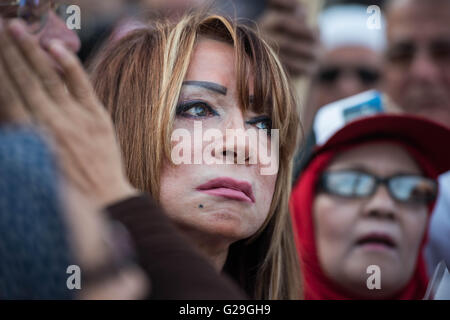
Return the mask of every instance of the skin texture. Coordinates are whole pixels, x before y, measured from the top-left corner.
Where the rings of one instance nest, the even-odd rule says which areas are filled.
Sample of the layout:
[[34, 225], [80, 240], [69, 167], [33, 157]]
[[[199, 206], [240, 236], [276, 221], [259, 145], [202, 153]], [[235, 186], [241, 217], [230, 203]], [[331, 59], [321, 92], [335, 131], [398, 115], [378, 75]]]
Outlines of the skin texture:
[[[365, 298], [388, 298], [392, 296], [406, 285], [413, 273], [416, 263], [419, 247], [425, 231], [427, 215], [427, 209], [425, 205], [411, 205], [397, 202], [390, 197], [385, 186], [380, 186], [372, 197], [357, 199], [348, 199], [322, 193], [317, 194], [314, 203], [314, 212], [316, 241], [320, 263], [326, 275], [334, 282], [355, 296]], [[401, 173], [421, 174], [419, 167], [403, 148], [393, 144], [379, 142], [356, 147], [337, 156], [328, 167], [326, 171], [333, 171], [347, 169], [363, 169], [373, 174], [383, 177]], [[356, 241], [362, 236], [372, 232], [384, 232], [390, 235], [396, 243], [394, 250], [369, 248], [355, 245]], [[369, 265], [379, 265], [381, 273], [381, 290], [369, 290], [365, 284], [369, 276], [365, 271]]]
[[[172, 219], [197, 245], [215, 265], [218, 269], [222, 268], [226, 258], [229, 245], [235, 241], [247, 238], [255, 234], [262, 225], [268, 214], [275, 186], [276, 175], [260, 175], [261, 164], [218, 164], [208, 165], [204, 163], [200, 165], [186, 164], [171, 166], [168, 161], [161, 174], [161, 185], [160, 198], [161, 204]], [[243, 115], [239, 107], [236, 86], [236, 75], [234, 65], [234, 50], [230, 44], [202, 38], [198, 43], [193, 55], [185, 81], [206, 81], [213, 82], [227, 88], [226, 95], [195, 86], [183, 86], [179, 102], [201, 99], [217, 111], [219, 115], [200, 118], [177, 116], [173, 129], [186, 128], [193, 138], [194, 120], [202, 122], [203, 132], [212, 128], [219, 129], [225, 137], [226, 129], [257, 129], [255, 125], [244, 123], [258, 115], [251, 112]], [[251, 184], [255, 198], [255, 203], [243, 202], [206, 194], [195, 190], [198, 186], [218, 177], [230, 177], [237, 180], [244, 180]], [[239, 149], [247, 155], [251, 146], [237, 143], [236, 148], [224, 145], [222, 153], [215, 153], [213, 148], [210, 155], [222, 160], [226, 153], [234, 156]], [[198, 143], [202, 149], [211, 142]], [[268, 147], [271, 139], [267, 139]]]
[[[389, 47], [389, 52], [403, 52], [402, 44], [413, 44], [416, 48], [416, 54], [411, 58], [406, 58], [402, 54], [398, 60], [387, 59], [385, 72], [386, 78], [386, 90], [396, 103], [406, 112], [424, 116], [448, 126], [450, 125], [450, 27], [450, 1], [446, 0], [418, 1], [412, 0], [394, 1], [394, 3], [388, 10], [387, 18], [388, 26], [387, 31]], [[447, 43], [446, 48], [442, 50], [439, 57], [433, 57], [428, 49], [430, 44], [438, 41]]]

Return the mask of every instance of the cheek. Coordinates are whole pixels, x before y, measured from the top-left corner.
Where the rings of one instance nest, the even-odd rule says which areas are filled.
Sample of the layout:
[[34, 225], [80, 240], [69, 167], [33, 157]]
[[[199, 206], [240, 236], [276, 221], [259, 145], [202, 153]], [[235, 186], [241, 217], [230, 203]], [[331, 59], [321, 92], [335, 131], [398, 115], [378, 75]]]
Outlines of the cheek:
[[272, 201], [276, 184], [277, 176], [275, 175], [269, 175], [265, 176], [258, 173], [254, 173], [256, 174], [255, 181], [257, 186], [256, 195], [257, 213], [259, 217], [260, 223], [261, 224], [263, 223], [268, 215]]
[[354, 216], [351, 212], [355, 210], [353, 206], [342, 203], [338, 203], [326, 195], [318, 195], [315, 200], [313, 209], [314, 211], [314, 218], [316, 235], [334, 242], [336, 240], [345, 240], [349, 235], [349, 231], [353, 230], [354, 220]]
[[411, 260], [411, 264], [417, 258], [418, 251], [423, 239], [427, 225], [427, 212], [426, 208], [419, 210], [414, 210], [414, 212], [404, 212], [403, 227], [403, 232], [404, 236], [403, 239], [405, 239], [404, 246], [405, 250], [404, 253], [408, 255], [408, 259]]
[[183, 212], [183, 208], [186, 204], [182, 200], [186, 198], [187, 189], [186, 186], [189, 186], [190, 176], [189, 165], [182, 165], [172, 166], [166, 165], [163, 169], [160, 178], [160, 190], [159, 199], [162, 206], [170, 217], [176, 220], [178, 213]]
[[403, 70], [397, 66], [389, 64], [390, 67], [385, 68], [385, 89], [394, 91], [393, 94], [399, 94], [400, 92], [395, 91], [404, 86], [406, 83], [407, 76], [405, 76], [405, 74], [406, 70]]
[[357, 210], [354, 206], [344, 203], [338, 203], [330, 197], [325, 195], [318, 195], [315, 200], [313, 205], [314, 219], [314, 228], [316, 244], [320, 261], [324, 266], [326, 270], [328, 266], [336, 265], [341, 262], [350, 248]]
[[449, 96], [450, 94], [450, 63], [449, 63], [447, 64], [446, 64], [443, 71], [444, 83], [447, 90], [446, 91]]

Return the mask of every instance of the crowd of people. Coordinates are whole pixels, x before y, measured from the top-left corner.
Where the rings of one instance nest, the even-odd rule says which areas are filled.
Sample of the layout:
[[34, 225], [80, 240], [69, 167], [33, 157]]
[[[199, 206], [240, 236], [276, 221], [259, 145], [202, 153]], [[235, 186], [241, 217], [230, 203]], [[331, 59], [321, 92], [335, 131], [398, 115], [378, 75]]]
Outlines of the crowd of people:
[[[266, 300], [333, 299], [424, 299], [437, 265], [450, 265], [450, 51], [450, 0], [401, 0], [375, 1], [372, 12], [365, 1], [320, 1], [274, 0], [261, 1], [203, 0], [72, 0], [0, 0], [0, 299], [262, 299]], [[67, 22], [70, 5], [81, 7], [81, 29], [71, 31]]]

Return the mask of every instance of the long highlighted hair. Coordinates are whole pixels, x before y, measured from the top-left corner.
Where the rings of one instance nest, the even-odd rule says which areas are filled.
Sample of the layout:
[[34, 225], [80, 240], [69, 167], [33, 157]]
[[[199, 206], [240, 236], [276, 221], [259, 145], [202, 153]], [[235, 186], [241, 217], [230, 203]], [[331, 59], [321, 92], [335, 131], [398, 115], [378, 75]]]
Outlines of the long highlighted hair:
[[[160, 189], [160, 174], [164, 161], [170, 161], [171, 145], [170, 140], [182, 83], [186, 75], [195, 46], [199, 38], [209, 38], [229, 43], [235, 50], [238, 89], [241, 109], [267, 113], [272, 119], [273, 129], [279, 129], [279, 167], [275, 189], [268, 217], [258, 232], [250, 238], [232, 244], [223, 271], [235, 279], [253, 299], [297, 299], [301, 297], [300, 272], [288, 204], [291, 188], [292, 159], [297, 145], [299, 122], [295, 99], [286, 74], [274, 50], [265, 42], [257, 31], [222, 16], [203, 13], [188, 14], [176, 23], [160, 22], [134, 31], [103, 50], [92, 66], [91, 71], [94, 87], [101, 100], [111, 114], [122, 150], [128, 176], [132, 184], [138, 189], [149, 192], [158, 200]], [[250, 106], [249, 100], [249, 71], [254, 75], [254, 100]]]

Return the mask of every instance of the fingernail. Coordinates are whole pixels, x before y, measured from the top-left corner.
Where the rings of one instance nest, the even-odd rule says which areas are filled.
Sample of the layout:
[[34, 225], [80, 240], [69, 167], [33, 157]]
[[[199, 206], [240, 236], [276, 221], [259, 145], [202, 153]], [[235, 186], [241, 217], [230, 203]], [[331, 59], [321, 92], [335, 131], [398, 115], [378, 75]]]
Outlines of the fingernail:
[[25, 27], [22, 22], [16, 19], [15, 19], [9, 24], [8, 28], [11, 33], [16, 37], [20, 39], [21, 38], [25, 35], [27, 31], [26, 31]]

